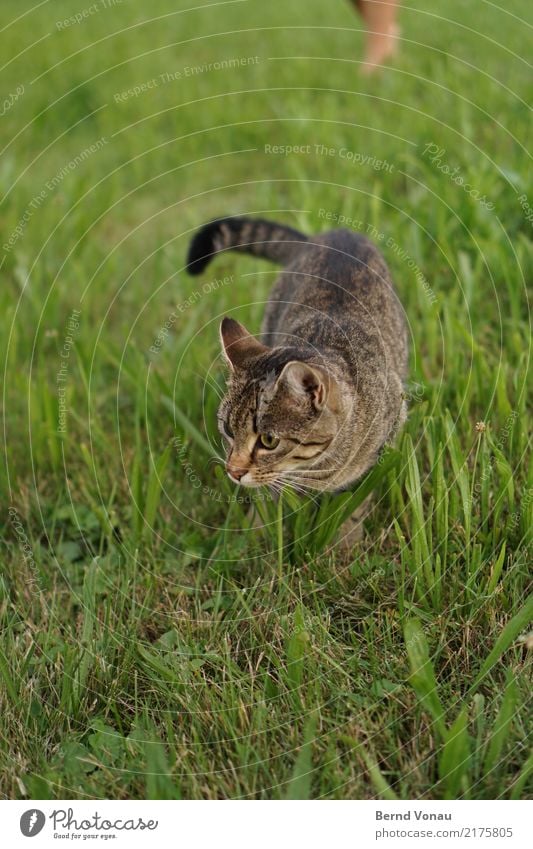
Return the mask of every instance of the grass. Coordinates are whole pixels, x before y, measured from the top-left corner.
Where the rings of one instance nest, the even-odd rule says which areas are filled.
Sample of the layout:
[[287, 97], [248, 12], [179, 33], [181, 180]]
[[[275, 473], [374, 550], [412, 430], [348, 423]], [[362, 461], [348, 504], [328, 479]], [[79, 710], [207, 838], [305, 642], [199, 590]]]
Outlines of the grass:
[[[30, 7], [4, 0], [2, 91], [13, 95], [3, 107], [0, 218], [2, 250], [0, 316], [5, 446], [0, 475], [3, 532], [0, 589], [0, 788], [7, 798], [519, 798], [531, 795], [529, 645], [533, 482], [529, 450], [530, 334], [527, 283], [531, 270], [531, 229], [520, 196], [528, 193], [527, 32], [528, 3], [486, 4], [476, 18], [457, 0], [411, 3], [402, 9], [404, 51], [392, 70], [371, 81], [357, 75], [363, 33], [348, 4], [232, 2], [185, 11], [192, 3], [116, 4], [66, 28], [55, 23], [79, 11], [65, 2]], [[182, 267], [190, 234], [202, 222], [221, 213], [264, 213], [313, 233], [346, 215], [383, 247], [409, 319], [412, 339], [409, 420], [396, 446], [370, 480], [376, 499], [361, 548], [346, 559], [330, 543], [349, 496], [316, 504], [286, 495], [276, 506], [260, 495], [256, 507], [268, 524], [260, 533], [212, 456], [220, 451], [214, 416], [223, 382], [216, 329], [221, 316], [231, 312], [257, 331], [275, 269], [249, 258], [225, 254], [200, 281], [187, 278]], [[265, 145], [305, 146], [286, 155], [265, 152]], [[151, 88], [135, 97], [120, 94], [155, 78]], [[247, 59], [237, 67], [211, 67], [227, 58]], [[476, 197], [452, 180], [456, 167]]]

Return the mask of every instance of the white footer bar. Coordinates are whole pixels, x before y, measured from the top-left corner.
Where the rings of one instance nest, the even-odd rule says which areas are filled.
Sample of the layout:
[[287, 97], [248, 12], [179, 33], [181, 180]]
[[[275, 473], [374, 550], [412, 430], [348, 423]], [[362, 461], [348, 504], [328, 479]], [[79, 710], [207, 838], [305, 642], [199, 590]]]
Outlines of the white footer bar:
[[500, 847], [504, 849], [530, 849], [533, 845], [533, 803], [501, 801], [403, 802], [355, 801], [304, 801], [300, 802], [258, 801], [40, 801], [34, 802], [0, 801], [1, 841], [4, 847], [32, 846], [36, 849], [69, 844], [126, 847], [183, 847], [187, 849], [282, 849], [286, 847], [364, 849], [371, 846], [416, 848], [469, 846]]

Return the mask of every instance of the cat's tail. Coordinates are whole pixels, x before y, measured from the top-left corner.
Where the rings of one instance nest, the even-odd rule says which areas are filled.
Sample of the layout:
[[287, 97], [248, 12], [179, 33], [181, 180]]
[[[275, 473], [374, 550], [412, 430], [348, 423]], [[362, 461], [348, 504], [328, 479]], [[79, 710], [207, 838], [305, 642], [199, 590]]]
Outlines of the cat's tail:
[[187, 261], [187, 271], [194, 276], [201, 273], [217, 253], [227, 250], [236, 250], [271, 260], [284, 265], [293, 258], [303, 243], [307, 241], [307, 236], [289, 227], [264, 220], [245, 217], [227, 217], [210, 222], [198, 230], [191, 241]]

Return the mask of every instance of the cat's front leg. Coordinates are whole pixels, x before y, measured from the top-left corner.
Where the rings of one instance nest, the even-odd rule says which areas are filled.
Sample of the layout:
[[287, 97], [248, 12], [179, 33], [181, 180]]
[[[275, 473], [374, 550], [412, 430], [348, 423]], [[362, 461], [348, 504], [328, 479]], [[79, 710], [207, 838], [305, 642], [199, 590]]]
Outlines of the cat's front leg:
[[337, 544], [344, 552], [351, 552], [356, 546], [362, 542], [364, 531], [364, 521], [370, 513], [373, 505], [373, 494], [371, 493], [356, 509], [342, 525], [339, 529], [337, 539]]

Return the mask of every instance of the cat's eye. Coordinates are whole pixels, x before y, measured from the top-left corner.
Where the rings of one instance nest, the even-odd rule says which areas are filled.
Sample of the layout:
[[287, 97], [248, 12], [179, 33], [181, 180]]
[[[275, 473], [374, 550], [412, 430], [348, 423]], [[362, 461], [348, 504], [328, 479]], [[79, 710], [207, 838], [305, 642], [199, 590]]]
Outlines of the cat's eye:
[[278, 446], [280, 441], [279, 437], [276, 436], [270, 433], [261, 433], [258, 439], [260, 446], [269, 450], [272, 450]]
[[223, 423], [223, 428], [224, 434], [227, 438], [232, 440], [234, 437], [234, 433], [229, 423], [229, 421], [227, 421]]

